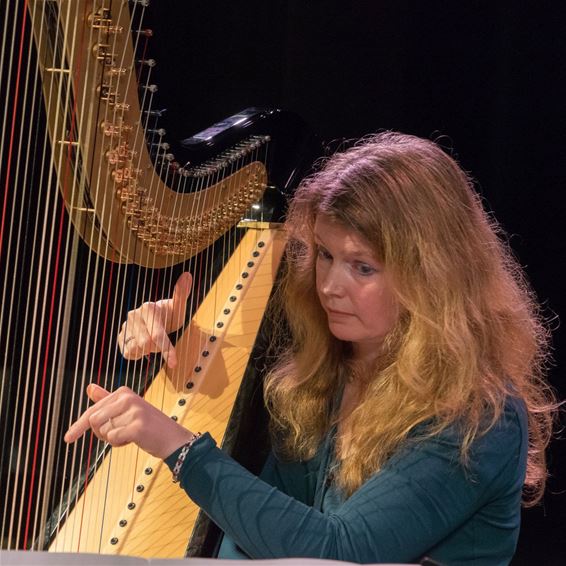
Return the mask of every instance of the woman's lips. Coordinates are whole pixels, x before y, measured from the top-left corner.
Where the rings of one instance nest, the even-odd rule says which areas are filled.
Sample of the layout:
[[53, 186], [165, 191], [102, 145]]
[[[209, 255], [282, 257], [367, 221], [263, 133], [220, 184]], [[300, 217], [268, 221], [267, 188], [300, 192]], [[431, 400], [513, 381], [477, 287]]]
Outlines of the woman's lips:
[[327, 309], [327, 313], [328, 315], [345, 316], [352, 316], [351, 313], [340, 311], [332, 309]]

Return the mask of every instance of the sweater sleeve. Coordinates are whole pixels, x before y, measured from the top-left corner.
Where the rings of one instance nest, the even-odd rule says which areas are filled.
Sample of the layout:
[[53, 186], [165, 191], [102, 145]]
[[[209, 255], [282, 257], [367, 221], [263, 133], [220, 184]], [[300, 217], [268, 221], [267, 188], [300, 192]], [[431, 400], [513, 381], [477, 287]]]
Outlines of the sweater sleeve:
[[[495, 426], [475, 442], [471, 450], [468, 466], [464, 468], [459, 461], [459, 437], [450, 428], [435, 437], [412, 443], [389, 460], [386, 466], [372, 477], [332, 513], [323, 513], [253, 475], [216, 447], [211, 435], [205, 435], [195, 443], [182, 469], [181, 485], [192, 499], [252, 558], [310, 557], [361, 562], [409, 562], [417, 559], [444, 539], [498, 494], [506, 490], [516, 490], [522, 483], [520, 460], [524, 451], [524, 430], [517, 413], [506, 413]], [[173, 454], [167, 461], [171, 467], [175, 459]]]
[[272, 452], [268, 457], [259, 477], [265, 482], [297, 500], [310, 506], [314, 505], [314, 500], [316, 489], [317, 476], [320, 472], [320, 454], [318, 454], [311, 460], [304, 462], [286, 462], [279, 460]]

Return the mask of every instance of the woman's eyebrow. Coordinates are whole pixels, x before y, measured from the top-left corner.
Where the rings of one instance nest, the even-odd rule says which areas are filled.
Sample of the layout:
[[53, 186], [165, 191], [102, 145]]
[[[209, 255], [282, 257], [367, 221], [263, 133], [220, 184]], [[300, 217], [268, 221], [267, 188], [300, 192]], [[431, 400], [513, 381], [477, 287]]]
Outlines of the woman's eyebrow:
[[[356, 258], [363, 258], [369, 260], [373, 262], [379, 262], [379, 261], [371, 250], [360, 248], [355, 248], [347, 251], [347, 255]], [[318, 234], [314, 233], [313, 232], [315, 244], [324, 246], [325, 248], [329, 248]]]

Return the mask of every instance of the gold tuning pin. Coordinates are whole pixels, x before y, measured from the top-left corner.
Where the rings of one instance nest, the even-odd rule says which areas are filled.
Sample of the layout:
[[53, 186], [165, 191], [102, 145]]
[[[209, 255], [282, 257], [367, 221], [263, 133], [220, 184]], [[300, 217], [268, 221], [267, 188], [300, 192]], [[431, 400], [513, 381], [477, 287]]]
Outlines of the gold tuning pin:
[[101, 8], [97, 13], [89, 15], [88, 20], [92, 28], [96, 30], [100, 30], [104, 33], [109, 34], [117, 34], [122, 33], [124, 28], [121, 26], [112, 25], [113, 23], [111, 16], [110, 10], [107, 8]]
[[103, 121], [101, 124], [101, 128], [104, 135], [108, 137], [119, 136], [125, 133], [132, 131], [133, 127], [129, 125], [121, 123], [116, 124], [114, 123], [110, 123]]

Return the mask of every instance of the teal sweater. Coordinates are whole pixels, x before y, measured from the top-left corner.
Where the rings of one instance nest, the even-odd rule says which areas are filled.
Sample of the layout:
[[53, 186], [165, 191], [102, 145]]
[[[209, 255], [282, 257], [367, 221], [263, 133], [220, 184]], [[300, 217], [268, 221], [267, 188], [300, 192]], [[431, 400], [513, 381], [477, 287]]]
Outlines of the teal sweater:
[[[332, 480], [333, 435], [329, 434], [315, 457], [310, 462], [284, 463], [271, 455], [259, 479], [220, 450], [208, 433], [203, 435], [193, 446], [181, 472], [181, 487], [226, 533], [219, 557], [250, 558], [313, 557], [365, 563], [394, 562], [416, 562], [425, 555], [450, 566], [459, 564], [492, 566], [508, 564], [514, 552], [519, 532], [521, 491], [525, 475], [528, 439], [525, 409], [521, 403], [511, 400], [496, 425], [472, 445], [468, 466], [463, 468], [459, 460], [460, 438], [455, 428], [449, 428], [437, 436], [426, 440], [411, 440], [388, 461], [384, 468], [370, 478], [349, 498], [344, 498]], [[172, 468], [176, 460], [178, 450], [165, 461]]]

